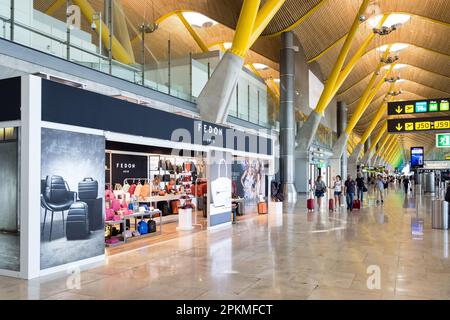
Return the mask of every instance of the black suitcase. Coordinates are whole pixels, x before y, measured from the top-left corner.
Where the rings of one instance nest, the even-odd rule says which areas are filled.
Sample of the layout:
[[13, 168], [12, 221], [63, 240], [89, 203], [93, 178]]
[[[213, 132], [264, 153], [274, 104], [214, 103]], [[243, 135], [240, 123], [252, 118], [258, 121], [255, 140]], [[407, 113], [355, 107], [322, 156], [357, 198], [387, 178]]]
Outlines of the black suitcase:
[[167, 201], [162, 201], [157, 203], [157, 207], [161, 212], [163, 216], [166, 216], [171, 214], [171, 213], [170, 207]]
[[98, 181], [97, 181], [92, 178], [84, 178], [83, 181], [78, 182], [78, 196], [80, 200], [91, 199], [96, 199], [98, 196]]
[[88, 206], [88, 213], [89, 227], [91, 231], [95, 230], [99, 230], [104, 228], [103, 217], [103, 199], [101, 198], [98, 198], [94, 199], [84, 199], [83, 202], [85, 202]]
[[67, 220], [66, 225], [66, 236], [68, 240], [75, 240], [86, 239], [90, 233], [89, 229], [88, 210], [88, 205], [83, 202], [77, 202], [72, 204], [68, 212]]
[[156, 222], [153, 220], [149, 220], [148, 223], [148, 231], [149, 233], [153, 233], [156, 232]]

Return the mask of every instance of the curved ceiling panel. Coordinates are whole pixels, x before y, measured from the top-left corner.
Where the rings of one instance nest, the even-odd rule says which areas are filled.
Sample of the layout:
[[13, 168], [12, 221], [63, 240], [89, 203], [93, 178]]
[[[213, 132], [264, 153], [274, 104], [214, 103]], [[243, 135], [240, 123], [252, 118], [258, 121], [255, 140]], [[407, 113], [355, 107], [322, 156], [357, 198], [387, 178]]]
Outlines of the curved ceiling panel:
[[[416, 48], [422, 48], [422, 53], [424, 57], [428, 57], [428, 52], [431, 53], [441, 54], [450, 59], [450, 43], [446, 40], [450, 32], [450, 27], [435, 24], [423, 19], [419, 21], [416, 20], [394, 32], [389, 35], [382, 38], [378, 37], [372, 41], [371, 45], [367, 50], [371, 55], [374, 61], [378, 60], [380, 56], [379, 52], [373, 49], [385, 44], [400, 43], [405, 43]], [[342, 43], [340, 43], [316, 60], [320, 65], [325, 78], [327, 78], [333, 67], [336, 59], [342, 47]], [[364, 40], [366, 32], [361, 32], [356, 36], [347, 60], [354, 54]], [[426, 24], [429, 28], [425, 31], [417, 33], [418, 28]], [[410, 48], [399, 51], [400, 58]]]
[[[409, 68], [421, 70], [439, 79], [450, 79], [450, 57], [430, 52], [420, 48], [415, 47], [411, 47], [403, 51], [400, 56], [399, 63], [405, 64], [409, 67], [393, 72], [401, 76], [405, 73], [409, 72]], [[374, 71], [378, 63], [377, 55], [374, 50], [367, 54], [357, 63], [352, 72], [346, 80], [339, 91], [339, 94], [345, 93]]]
[[[402, 79], [394, 85], [394, 90], [399, 90], [402, 86], [404, 80], [408, 80], [416, 82], [425, 86], [431, 87], [440, 91], [446, 93], [450, 96], [450, 78], [443, 76], [412, 66], [408, 66], [401, 70], [400, 71], [391, 73], [390, 77], [393, 76], [398, 76]], [[371, 74], [366, 76], [366, 77], [337, 96], [338, 100], [349, 101], [354, 101], [350, 98], [361, 95], [366, 88], [370, 79]]]

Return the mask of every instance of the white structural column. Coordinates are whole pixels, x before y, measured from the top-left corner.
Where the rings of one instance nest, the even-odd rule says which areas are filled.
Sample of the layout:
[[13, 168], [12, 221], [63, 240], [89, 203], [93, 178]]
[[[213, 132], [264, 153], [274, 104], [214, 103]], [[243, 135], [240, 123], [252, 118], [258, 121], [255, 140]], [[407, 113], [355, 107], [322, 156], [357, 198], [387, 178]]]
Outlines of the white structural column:
[[20, 277], [27, 279], [38, 277], [40, 273], [40, 183], [41, 162], [40, 160], [41, 150], [41, 78], [34, 76], [22, 76], [21, 107], [20, 153], [20, 220], [21, 224], [20, 229]]
[[294, 104], [295, 96], [294, 92], [295, 76], [295, 67], [294, 60], [295, 56], [294, 41], [294, 36], [293, 32], [286, 32], [281, 35], [282, 45], [280, 55], [280, 165], [281, 181], [285, 198], [289, 202], [295, 202], [297, 198], [297, 192], [294, 184], [295, 170], [294, 162], [295, 140], [295, 123]]

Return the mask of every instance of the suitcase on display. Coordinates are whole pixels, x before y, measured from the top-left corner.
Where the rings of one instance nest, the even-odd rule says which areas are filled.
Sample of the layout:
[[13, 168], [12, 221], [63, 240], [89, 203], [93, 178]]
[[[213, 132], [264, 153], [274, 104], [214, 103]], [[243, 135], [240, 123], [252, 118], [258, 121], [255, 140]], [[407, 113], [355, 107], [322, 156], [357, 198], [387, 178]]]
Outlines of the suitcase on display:
[[94, 180], [93, 178], [87, 177], [78, 183], [78, 196], [80, 200], [91, 199], [96, 199], [98, 196], [98, 181]]
[[329, 199], [329, 210], [332, 211], [334, 210], [334, 199]]
[[166, 201], [162, 201], [157, 203], [157, 207], [161, 212], [163, 216], [166, 216], [171, 214], [170, 208], [168, 202]]
[[361, 208], [361, 204], [360, 200], [355, 199], [353, 202], [353, 209], [359, 209]]
[[258, 205], [258, 214], [267, 214], [267, 203], [265, 202], [259, 202]]
[[156, 232], [156, 222], [153, 220], [149, 220], [147, 224], [148, 224], [148, 231], [149, 233], [153, 233]]
[[98, 198], [94, 199], [87, 199], [83, 200], [87, 205], [88, 207], [88, 211], [89, 227], [91, 231], [96, 230], [103, 229], [103, 203], [102, 198]]
[[77, 202], [72, 204], [68, 212], [66, 224], [66, 236], [68, 240], [77, 240], [89, 238], [88, 237], [90, 233], [89, 227], [88, 206], [85, 202]]
[[307, 199], [307, 209], [310, 210], [314, 210], [314, 199], [310, 198], [311, 199]]

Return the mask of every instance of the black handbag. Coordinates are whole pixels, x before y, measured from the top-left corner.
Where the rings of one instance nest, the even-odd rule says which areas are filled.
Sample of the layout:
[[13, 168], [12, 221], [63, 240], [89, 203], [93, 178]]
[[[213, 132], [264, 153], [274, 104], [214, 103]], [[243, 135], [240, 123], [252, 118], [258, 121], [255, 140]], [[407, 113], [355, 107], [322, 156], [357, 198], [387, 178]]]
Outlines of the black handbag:
[[78, 196], [80, 200], [87, 199], [96, 199], [98, 196], [98, 181], [94, 180], [93, 178], [87, 177], [82, 180], [82, 181], [78, 183]]
[[153, 220], [149, 220], [148, 223], [148, 231], [149, 233], [153, 233], [156, 232], [156, 222]]

